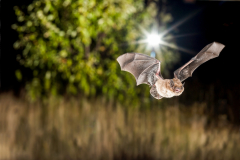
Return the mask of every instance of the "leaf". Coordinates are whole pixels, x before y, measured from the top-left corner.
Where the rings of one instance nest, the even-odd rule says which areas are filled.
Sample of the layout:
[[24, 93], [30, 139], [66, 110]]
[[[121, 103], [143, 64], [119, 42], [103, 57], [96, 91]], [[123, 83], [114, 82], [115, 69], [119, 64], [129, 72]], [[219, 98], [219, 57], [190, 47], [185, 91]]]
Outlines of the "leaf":
[[22, 75], [20, 70], [16, 70], [15, 73], [17, 80], [20, 81], [22, 80]]

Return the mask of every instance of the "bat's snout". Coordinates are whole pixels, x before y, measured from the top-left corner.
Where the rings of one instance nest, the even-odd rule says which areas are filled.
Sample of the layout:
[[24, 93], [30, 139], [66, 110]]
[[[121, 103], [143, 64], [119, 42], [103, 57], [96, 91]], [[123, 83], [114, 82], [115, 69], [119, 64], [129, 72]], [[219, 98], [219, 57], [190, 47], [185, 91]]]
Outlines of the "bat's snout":
[[178, 93], [182, 90], [180, 89], [175, 89], [175, 92]]
[[183, 89], [183, 85], [182, 87], [176, 87], [174, 90], [175, 93], [179, 93], [183, 91], [184, 87]]

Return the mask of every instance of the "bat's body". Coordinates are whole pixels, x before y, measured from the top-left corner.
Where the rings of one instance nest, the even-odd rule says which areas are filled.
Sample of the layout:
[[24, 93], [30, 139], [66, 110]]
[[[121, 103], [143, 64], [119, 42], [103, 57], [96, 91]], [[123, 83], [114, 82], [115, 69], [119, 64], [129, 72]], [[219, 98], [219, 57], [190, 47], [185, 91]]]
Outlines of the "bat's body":
[[168, 98], [170, 98], [174, 96], [178, 96], [181, 95], [184, 90], [183, 85], [179, 80], [174, 78], [173, 80], [174, 86], [173, 88], [171, 85], [171, 79], [160, 79], [155, 83], [157, 92], [158, 92], [160, 96]]
[[122, 55], [117, 58], [122, 70], [127, 71], [134, 75], [136, 79], [138, 85], [143, 83], [147, 84], [151, 86], [150, 92], [153, 97], [157, 99], [161, 99], [163, 97], [170, 98], [174, 96], [180, 96], [184, 90], [183, 86], [182, 81], [189, 77], [191, 77], [194, 70], [203, 63], [213, 58], [218, 57], [221, 51], [225, 46], [217, 42], [213, 42], [205, 47], [194, 57], [188, 62], [173, 73], [175, 78], [171, 79], [163, 79], [160, 73], [160, 62], [156, 59], [143, 54], [135, 53], [127, 53]]

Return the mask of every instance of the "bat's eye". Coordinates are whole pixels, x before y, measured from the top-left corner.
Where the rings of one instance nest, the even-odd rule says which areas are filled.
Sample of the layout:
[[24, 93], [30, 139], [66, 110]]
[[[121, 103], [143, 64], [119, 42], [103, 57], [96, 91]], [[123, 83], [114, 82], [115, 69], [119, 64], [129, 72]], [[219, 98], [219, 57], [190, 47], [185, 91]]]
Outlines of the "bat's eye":
[[173, 89], [174, 86], [174, 84], [173, 80], [170, 80], [170, 85]]

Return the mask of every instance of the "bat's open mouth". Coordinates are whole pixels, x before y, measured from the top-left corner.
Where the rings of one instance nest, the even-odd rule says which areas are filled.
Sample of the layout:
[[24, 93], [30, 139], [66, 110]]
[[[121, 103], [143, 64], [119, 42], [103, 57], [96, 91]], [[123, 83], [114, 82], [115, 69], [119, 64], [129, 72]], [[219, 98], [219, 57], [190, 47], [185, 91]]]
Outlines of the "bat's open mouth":
[[179, 89], [175, 89], [175, 92], [178, 93], [182, 90]]

